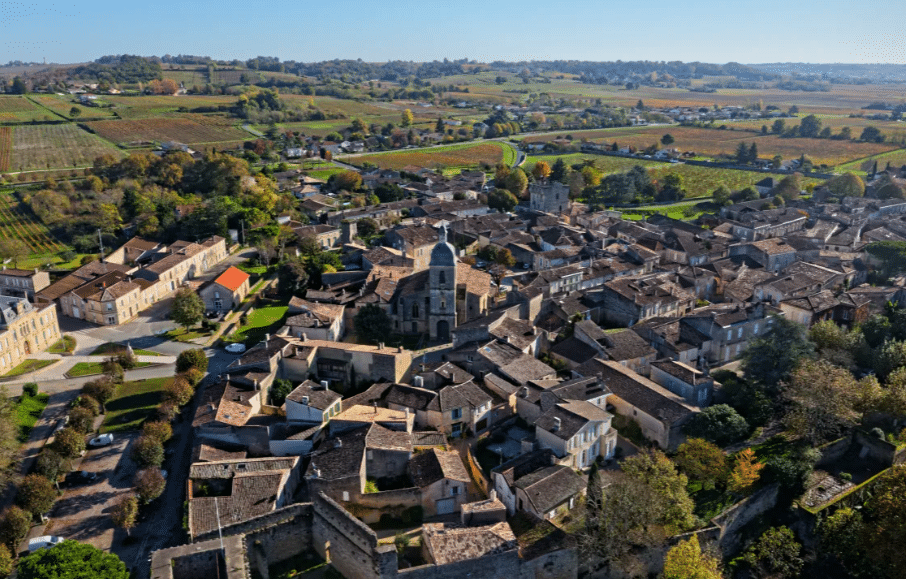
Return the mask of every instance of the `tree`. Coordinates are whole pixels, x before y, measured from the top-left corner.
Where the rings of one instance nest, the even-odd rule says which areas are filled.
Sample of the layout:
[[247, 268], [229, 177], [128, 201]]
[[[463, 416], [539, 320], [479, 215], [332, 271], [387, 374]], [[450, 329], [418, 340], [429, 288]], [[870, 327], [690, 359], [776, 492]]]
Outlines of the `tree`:
[[518, 197], [522, 195], [525, 192], [528, 185], [528, 179], [524, 171], [519, 167], [517, 167], [508, 173], [505, 180], [505, 188], [514, 194]]
[[162, 444], [158, 439], [145, 436], [141, 436], [133, 443], [132, 454], [133, 459], [143, 467], [158, 467], [163, 463], [164, 457], [164, 449]]
[[414, 121], [414, 117], [412, 111], [407, 108], [401, 114], [401, 127], [408, 127], [412, 125]]
[[835, 196], [842, 199], [844, 197], [863, 197], [865, 192], [865, 185], [862, 179], [858, 176], [850, 172], [835, 176], [828, 180], [825, 184]]
[[82, 579], [89, 577], [109, 579], [129, 579], [129, 573], [124, 563], [114, 554], [106, 553], [88, 544], [67, 540], [51, 548], [40, 549], [21, 559], [17, 567], [17, 578], [22, 579]]
[[859, 415], [854, 408], [857, 386], [851, 372], [824, 360], [804, 359], [793, 373], [783, 392], [785, 398], [790, 402], [791, 408], [784, 420], [785, 424], [790, 431], [817, 446], [823, 442], [838, 435], [846, 428], [854, 424]]
[[27, 511], [17, 506], [12, 506], [6, 510], [0, 523], [0, 540], [14, 552], [18, 552], [18, 545], [27, 535], [31, 528], [32, 524], [32, 515]]
[[677, 472], [674, 464], [668, 457], [658, 450], [654, 450], [640, 453], [624, 460], [621, 466], [624, 473], [630, 478], [649, 485], [664, 503], [663, 522], [669, 534], [675, 534], [692, 528], [696, 522], [693, 513], [694, 505], [686, 490], [688, 480], [686, 476]]
[[275, 379], [270, 390], [270, 394], [271, 404], [275, 406], [281, 406], [285, 403], [286, 398], [294, 389], [291, 381], [286, 379]]
[[85, 449], [85, 444], [84, 435], [70, 427], [66, 427], [54, 435], [54, 441], [52, 444], [52, 449], [65, 458], [74, 458], [80, 455]]
[[872, 490], [872, 497], [865, 503], [866, 515], [866, 545], [871, 545], [868, 555], [878, 567], [885, 571], [888, 577], [900, 577], [906, 566], [906, 519], [903, 515], [906, 507], [906, 466], [897, 465], [881, 476]]
[[332, 176], [333, 181], [332, 185], [335, 190], [357, 191], [361, 188], [363, 180], [359, 172], [349, 170], [345, 170]]
[[552, 171], [550, 166], [547, 162], [543, 161], [537, 161], [532, 169], [532, 173], [533, 177], [537, 180], [542, 181], [546, 179], [550, 176]]
[[562, 157], [558, 157], [553, 166], [551, 170], [551, 173], [549, 178], [553, 181], [561, 182], [565, 179], [567, 172], [567, 168], [565, 163]]
[[69, 112], [71, 118], [75, 118], [79, 117], [81, 113], [81, 109], [75, 106], [72, 106]]
[[88, 409], [79, 407], [75, 407], [69, 411], [69, 426], [73, 428], [77, 431], [85, 434], [93, 430], [93, 426], [95, 415]]
[[713, 199], [714, 203], [720, 206], [726, 206], [731, 204], [730, 196], [732, 192], [724, 185], [720, 185], [713, 193]]
[[161, 496], [166, 486], [166, 481], [160, 468], [158, 467], [150, 467], [139, 471], [136, 475], [133, 483], [137, 494], [141, 501], [146, 504]]
[[58, 453], [50, 448], [45, 448], [39, 455], [36, 462], [36, 469], [37, 473], [43, 475], [56, 484], [60, 477], [64, 475], [69, 469], [69, 461]]
[[675, 141], [674, 137], [670, 134], [668, 133], [663, 135], [660, 141], [664, 146], [668, 146], [674, 143]]
[[199, 348], [182, 351], [177, 358], [176, 363], [176, 371], [182, 373], [194, 368], [204, 372], [208, 369], [208, 359], [204, 350]]
[[817, 138], [821, 130], [822, 122], [817, 116], [810, 114], [802, 119], [799, 126], [799, 135], [802, 137], [813, 138]]
[[678, 201], [683, 199], [686, 195], [686, 191], [683, 186], [683, 179], [678, 173], [668, 173], [663, 179], [663, 184], [657, 196], [657, 200], [662, 201]]
[[54, 484], [47, 478], [41, 475], [35, 474], [30, 474], [23, 478], [19, 484], [16, 499], [17, 504], [25, 510], [35, 514], [42, 515], [50, 511], [57, 497], [57, 492]]
[[724, 446], [747, 437], [750, 427], [746, 420], [727, 404], [718, 404], [707, 408], [695, 415], [687, 424], [684, 430], [689, 436], [705, 439], [720, 446]]
[[885, 137], [877, 127], [871, 126], [866, 126], [863, 130], [860, 136], [861, 141], [871, 142], [875, 142], [879, 143], [884, 141]]
[[675, 461], [680, 469], [692, 480], [700, 482], [707, 488], [713, 488], [715, 482], [722, 480], [726, 475], [726, 457], [719, 447], [701, 438], [691, 438], [678, 447]]
[[582, 168], [580, 172], [584, 185], [588, 187], [596, 187], [601, 184], [602, 174], [595, 166], [587, 165]]
[[194, 394], [194, 388], [183, 378], [178, 376], [166, 385], [163, 397], [167, 400], [172, 401], [176, 406], [181, 407], [190, 402]]
[[301, 258], [291, 257], [283, 262], [282, 262], [278, 270], [278, 290], [282, 295], [301, 296], [306, 288], [308, 283], [308, 274], [305, 263]]
[[100, 378], [87, 383], [83, 386], [82, 393], [98, 401], [101, 405], [103, 411], [106, 404], [115, 394], [116, 390], [116, 386], [111, 380], [104, 378]]
[[[896, 183], [891, 182], [880, 187], [875, 194], [878, 199], [906, 199], [906, 192], [904, 192], [904, 188]], [[2, 250], [0, 250], [0, 254], [2, 254]]]
[[173, 436], [172, 426], [167, 422], [161, 421], [150, 421], [144, 423], [142, 430], [143, 437], [144, 436], [150, 437], [158, 440], [163, 444]]
[[760, 471], [764, 468], [764, 464], [757, 461], [757, 457], [751, 448], [747, 448], [737, 454], [735, 458], [735, 465], [729, 476], [728, 483], [728, 487], [731, 491], [739, 493], [744, 493], [751, 489], [760, 476]]
[[804, 562], [800, 556], [801, 547], [790, 529], [786, 527], [774, 527], [769, 529], [753, 544], [746, 551], [742, 558], [742, 562], [749, 567], [754, 577], [765, 579], [790, 579], [799, 575]]
[[518, 203], [518, 199], [511, 193], [505, 189], [498, 188], [488, 193], [488, 206], [503, 213], [512, 211]]
[[819, 523], [817, 531], [820, 540], [818, 552], [820, 556], [832, 559], [829, 566], [842, 566], [851, 577], [864, 576], [873, 576], [865, 573], [866, 555], [869, 550], [864, 548], [863, 544], [867, 534], [865, 524], [861, 512], [849, 507], [842, 507]]
[[773, 317], [771, 323], [773, 327], [770, 333], [752, 340], [742, 355], [742, 370], [747, 380], [760, 385], [768, 391], [776, 391], [782, 381], [787, 381], [800, 360], [813, 354], [814, 346], [807, 338], [806, 329], [803, 325], [783, 317]]
[[722, 579], [722, 575], [719, 569], [721, 559], [702, 552], [697, 535], [693, 535], [689, 540], [681, 541], [667, 552], [664, 567], [664, 579]]
[[771, 191], [772, 195], [778, 195], [782, 197], [787, 201], [793, 201], [799, 199], [802, 189], [801, 175], [797, 173], [795, 174], [785, 176], [775, 188]]
[[173, 299], [170, 314], [171, 318], [178, 324], [182, 326], [187, 330], [191, 327], [201, 322], [203, 318], [205, 308], [204, 303], [194, 290], [187, 287], [183, 287], [178, 290]]
[[11, 86], [10, 92], [13, 94], [25, 94], [29, 91], [26, 84], [21, 77], [17, 76], [13, 80]]
[[516, 261], [509, 249], [505, 248], [500, 248], [497, 253], [495, 259], [496, 264], [500, 265], [506, 268], [512, 268], [516, 263]]
[[392, 323], [390, 318], [384, 310], [375, 304], [365, 304], [355, 316], [354, 321], [355, 331], [360, 338], [371, 343], [378, 343], [383, 341], [392, 333]]
[[31, 252], [29, 246], [19, 239], [8, 238], [6, 239], [0, 240], [0, 256], [4, 261], [9, 259], [13, 261], [15, 267], [18, 267], [18, 262], [28, 256]]
[[137, 522], [137, 518], [139, 507], [139, 501], [136, 495], [129, 494], [122, 496], [113, 508], [111, 514], [111, 518], [115, 526], [126, 531], [128, 535]]
[[785, 121], [782, 119], [777, 119], [772, 123], [771, 132], [775, 134], [779, 134], [783, 133], [785, 126]]

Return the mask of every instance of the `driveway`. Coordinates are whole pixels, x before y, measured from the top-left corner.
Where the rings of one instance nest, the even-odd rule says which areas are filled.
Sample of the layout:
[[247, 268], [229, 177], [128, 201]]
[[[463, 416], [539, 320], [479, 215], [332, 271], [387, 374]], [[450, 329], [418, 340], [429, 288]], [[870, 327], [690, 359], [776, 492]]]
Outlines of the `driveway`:
[[138, 433], [115, 434], [114, 444], [103, 448], [89, 450], [77, 470], [100, 473], [101, 478], [96, 482], [65, 489], [63, 496], [58, 500], [50, 514], [50, 520], [44, 530], [44, 534], [52, 534], [90, 544], [104, 551], [110, 551], [116, 535], [119, 531], [114, 528], [110, 516], [111, 511], [121, 495], [130, 493], [137, 468], [129, 453], [132, 442], [138, 437]]

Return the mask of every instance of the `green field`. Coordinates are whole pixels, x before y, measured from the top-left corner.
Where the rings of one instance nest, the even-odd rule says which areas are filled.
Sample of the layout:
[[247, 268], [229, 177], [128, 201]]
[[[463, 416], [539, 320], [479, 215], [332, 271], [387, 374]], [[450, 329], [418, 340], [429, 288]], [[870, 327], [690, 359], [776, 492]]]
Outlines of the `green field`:
[[0, 123], [8, 124], [11, 123], [25, 123], [35, 121], [46, 121], [61, 120], [57, 116], [45, 109], [36, 105], [24, 96], [0, 96]]
[[67, 353], [72, 353], [76, 346], [76, 339], [68, 335], [62, 337], [62, 339], [50, 346], [46, 352], [50, 353], [62, 354]]
[[123, 383], [117, 389], [115, 397], [106, 403], [106, 415], [101, 432], [113, 432], [139, 429], [146, 419], [154, 414], [157, 407], [162, 401], [163, 391], [172, 378], [157, 378]]
[[248, 317], [247, 321], [235, 332], [228, 339], [232, 342], [243, 342], [246, 346], [250, 347], [263, 340], [265, 334], [272, 333], [282, 325], [286, 317], [288, 306], [284, 305], [273, 305], [258, 308], [253, 311]]
[[38, 393], [36, 397], [20, 396], [17, 401], [16, 411], [17, 423], [19, 430], [19, 442], [25, 442], [28, 438], [29, 434], [36, 424], [49, 401], [49, 394], [45, 393]]
[[6, 377], [13, 377], [18, 376], [39, 370], [53, 364], [56, 360], [46, 360], [28, 359], [23, 361], [4, 375]]

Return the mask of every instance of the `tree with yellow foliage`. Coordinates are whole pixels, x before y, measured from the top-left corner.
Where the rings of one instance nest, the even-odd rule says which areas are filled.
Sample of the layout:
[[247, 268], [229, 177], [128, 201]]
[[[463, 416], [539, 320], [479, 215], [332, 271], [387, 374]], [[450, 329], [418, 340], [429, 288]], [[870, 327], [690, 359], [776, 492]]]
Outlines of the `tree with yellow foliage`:
[[719, 569], [720, 559], [702, 552], [697, 535], [693, 535], [690, 539], [680, 542], [667, 552], [664, 568], [664, 579], [722, 579], [722, 575]]
[[407, 108], [402, 112], [401, 117], [401, 127], [408, 127], [412, 125], [414, 121], [414, 117], [411, 110]]
[[547, 162], [543, 161], [537, 161], [532, 170], [533, 177], [537, 180], [545, 180], [550, 176], [551, 172], [551, 167]]
[[732, 492], [744, 493], [748, 491], [760, 477], [760, 471], [764, 468], [764, 464], [759, 462], [754, 452], [750, 447], [736, 454], [736, 464], [730, 475], [728, 483], [728, 487]]

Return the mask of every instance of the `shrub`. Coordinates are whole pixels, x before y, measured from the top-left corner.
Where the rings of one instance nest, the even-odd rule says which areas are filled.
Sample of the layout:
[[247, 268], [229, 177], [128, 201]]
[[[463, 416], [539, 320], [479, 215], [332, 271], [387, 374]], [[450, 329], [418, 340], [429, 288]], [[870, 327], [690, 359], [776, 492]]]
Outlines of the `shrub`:
[[37, 396], [38, 392], [38, 387], [37, 383], [31, 382], [24, 384], [22, 388], [24, 397], [33, 397]]
[[749, 431], [749, 426], [745, 419], [732, 408], [724, 403], [707, 408], [692, 418], [685, 428], [685, 432], [690, 436], [704, 439], [721, 446], [729, 444], [745, 438]]
[[135, 495], [123, 495], [115, 506], [111, 514], [112, 521], [116, 526], [125, 530], [128, 532], [135, 524], [139, 508], [138, 499]]
[[173, 431], [171, 426], [168, 422], [156, 421], [146, 422], [143, 426], [142, 432], [143, 436], [154, 438], [163, 443], [170, 439], [173, 435]]
[[164, 449], [162, 444], [158, 439], [147, 436], [142, 436], [135, 441], [132, 450], [132, 458], [143, 467], [158, 467], [163, 463], [164, 457]]
[[147, 504], [160, 496], [164, 490], [166, 485], [166, 481], [159, 467], [152, 467], [140, 471], [136, 474], [134, 485], [137, 493], [142, 502]]
[[175, 403], [169, 401], [165, 401], [158, 406], [157, 409], [158, 420], [166, 422], [171, 422], [175, 418], [178, 413], [178, 408]]
[[44, 476], [36, 474], [32, 474], [27, 476], [19, 483], [16, 498], [17, 504], [27, 511], [36, 514], [43, 514], [50, 511], [57, 497], [57, 492], [53, 483]]
[[103, 362], [102, 366], [104, 374], [111, 379], [114, 384], [121, 384], [124, 379], [124, 368], [117, 362], [116, 358], [111, 358]]
[[40, 454], [37, 459], [35, 468], [37, 473], [43, 475], [52, 481], [56, 481], [69, 470], [68, 460], [50, 448], [45, 448]]
[[9, 546], [14, 552], [18, 550], [18, 545], [27, 535], [32, 525], [32, 515], [27, 511], [17, 506], [12, 506], [5, 512], [0, 524], [0, 538], [5, 546]]
[[69, 426], [78, 432], [85, 434], [93, 430], [93, 427], [95, 415], [88, 409], [80, 407], [75, 407], [69, 411]]
[[203, 372], [207, 372], [208, 362], [207, 357], [203, 349], [192, 349], [181, 352], [176, 361], [176, 368], [177, 372], [182, 373], [187, 371], [191, 368], [196, 368]]
[[110, 378], [105, 376], [89, 382], [84, 385], [82, 392], [98, 401], [101, 405], [104, 410], [106, 402], [110, 400], [115, 394], [116, 390], [116, 386]]
[[204, 372], [196, 368], [191, 368], [181, 375], [194, 387], [198, 385], [204, 377]]
[[164, 396], [165, 399], [172, 402], [179, 407], [183, 406], [189, 402], [194, 394], [194, 389], [188, 381], [183, 376], [178, 376], [165, 387]]
[[52, 449], [65, 458], [74, 458], [80, 455], [85, 449], [85, 444], [84, 435], [71, 427], [67, 427], [55, 434]]
[[6, 577], [12, 572], [14, 560], [11, 551], [4, 545], [0, 543], [0, 576]]
[[75, 403], [75, 407], [85, 409], [91, 412], [94, 417], [99, 416], [102, 407], [98, 401], [89, 395], [83, 394], [76, 399]]

